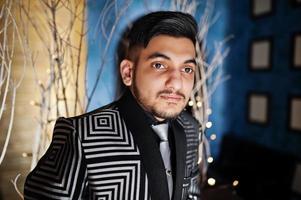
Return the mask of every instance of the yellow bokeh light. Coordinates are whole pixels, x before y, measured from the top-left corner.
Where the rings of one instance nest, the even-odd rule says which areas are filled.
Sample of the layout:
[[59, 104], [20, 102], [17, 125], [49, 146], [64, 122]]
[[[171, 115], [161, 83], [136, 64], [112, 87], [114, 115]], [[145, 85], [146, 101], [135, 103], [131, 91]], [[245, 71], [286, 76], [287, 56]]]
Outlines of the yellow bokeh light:
[[211, 134], [210, 137], [211, 140], [215, 140], [217, 136], [215, 135], [217, 134]]
[[209, 178], [207, 181], [210, 186], [214, 186], [216, 182], [214, 178]]
[[211, 128], [212, 126], [212, 122], [208, 121], [206, 124], [207, 129], [208, 128]]
[[213, 160], [213, 156], [212, 158], [211, 156], [207, 158], [207, 162], [210, 163], [212, 163], [214, 159]]
[[212, 113], [212, 111], [209, 107], [206, 111], [207, 115], [211, 115]]
[[238, 180], [234, 180], [232, 184], [235, 188], [239, 183], [239, 181]]

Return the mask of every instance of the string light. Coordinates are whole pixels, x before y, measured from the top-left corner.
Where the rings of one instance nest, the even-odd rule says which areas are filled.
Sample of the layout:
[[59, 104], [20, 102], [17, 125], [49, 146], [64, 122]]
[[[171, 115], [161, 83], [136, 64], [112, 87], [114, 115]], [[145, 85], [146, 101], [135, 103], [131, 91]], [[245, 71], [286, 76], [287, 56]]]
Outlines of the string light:
[[211, 156], [207, 158], [207, 162], [210, 163], [212, 163], [214, 159], [213, 160], [213, 156], [212, 158]]
[[214, 186], [216, 182], [217, 181], [213, 178], [209, 178], [207, 181], [207, 182], [210, 186]]
[[216, 134], [212, 134], [211, 133], [210, 138], [212, 141], [216, 139], [217, 138]]
[[26, 158], [27, 157], [31, 157], [32, 155], [32, 153], [28, 153], [24, 152], [22, 153], [22, 157]]
[[32, 100], [28, 103], [32, 106], [39, 106], [41, 105], [37, 102], [33, 100]]
[[238, 186], [239, 182], [238, 180], [234, 180], [232, 184], [234, 187]]
[[209, 128], [213, 127], [212, 126], [212, 121], [211, 123], [210, 121], [206, 123], [206, 127]]
[[58, 60], [59, 58], [59, 57], [55, 52], [52, 56], [53, 61], [54, 60]]
[[197, 103], [197, 107], [200, 107], [198, 108], [202, 107], [202, 102], [198, 101]]
[[193, 106], [193, 101], [191, 99], [188, 103], [189, 106]]
[[211, 115], [212, 113], [212, 111], [209, 107], [206, 111], [207, 115]]
[[201, 101], [201, 97], [199, 96], [197, 96], [196, 99], [197, 101]]

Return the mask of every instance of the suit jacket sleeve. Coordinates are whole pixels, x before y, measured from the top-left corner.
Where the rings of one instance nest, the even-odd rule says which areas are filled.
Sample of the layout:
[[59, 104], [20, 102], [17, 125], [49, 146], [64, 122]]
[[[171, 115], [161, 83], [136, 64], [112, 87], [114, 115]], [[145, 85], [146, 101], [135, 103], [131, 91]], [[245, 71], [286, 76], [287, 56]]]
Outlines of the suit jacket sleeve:
[[39, 161], [35, 168], [27, 177], [24, 188], [24, 195], [25, 199], [82, 199], [83, 193], [86, 183], [86, 164], [83, 155], [80, 140], [76, 132], [71, 119], [63, 118], [59, 118], [55, 125], [52, 141], [47, 151]]

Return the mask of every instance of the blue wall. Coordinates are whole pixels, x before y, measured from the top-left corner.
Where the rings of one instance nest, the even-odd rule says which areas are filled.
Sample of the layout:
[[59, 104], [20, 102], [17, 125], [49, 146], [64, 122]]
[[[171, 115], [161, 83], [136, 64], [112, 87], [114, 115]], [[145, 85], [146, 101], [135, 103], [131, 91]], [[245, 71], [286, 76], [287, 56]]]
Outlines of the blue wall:
[[[229, 0], [224, 0], [224, 10], [228, 11], [222, 13], [227, 16], [225, 35], [234, 34], [235, 38], [229, 43], [231, 50], [230, 54], [225, 61], [225, 73], [230, 75], [231, 79], [227, 82], [214, 94], [212, 107], [215, 111], [212, 116], [215, 126], [207, 132], [212, 133], [217, 133], [219, 140], [211, 142], [213, 154], [218, 156], [219, 150], [219, 145], [224, 134], [231, 134], [247, 140], [281, 152], [301, 157], [301, 134], [288, 130], [289, 95], [301, 95], [301, 70], [293, 69], [291, 65], [292, 51], [292, 44], [291, 40], [293, 33], [301, 31], [301, 8], [293, 7], [288, 0], [279, 0], [275, 1], [274, 12], [270, 15], [254, 19], [250, 16], [251, 1]], [[268, 37], [272, 39], [272, 66], [271, 70], [263, 71], [251, 71], [249, 68], [249, 46], [251, 40], [264, 37]], [[270, 106], [269, 121], [267, 125], [259, 125], [248, 122], [247, 118], [248, 106], [248, 102], [247, 97], [250, 92], [262, 92], [267, 93], [270, 97]]]

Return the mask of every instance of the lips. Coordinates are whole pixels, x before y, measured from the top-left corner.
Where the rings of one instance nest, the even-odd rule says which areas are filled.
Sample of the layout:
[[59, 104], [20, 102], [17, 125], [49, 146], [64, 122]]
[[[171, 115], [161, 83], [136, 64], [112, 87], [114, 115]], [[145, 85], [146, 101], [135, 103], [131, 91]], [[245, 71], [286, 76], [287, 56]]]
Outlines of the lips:
[[181, 95], [171, 94], [161, 94], [160, 97], [164, 99], [165, 100], [166, 100], [170, 103], [177, 103], [183, 100], [183, 97]]

